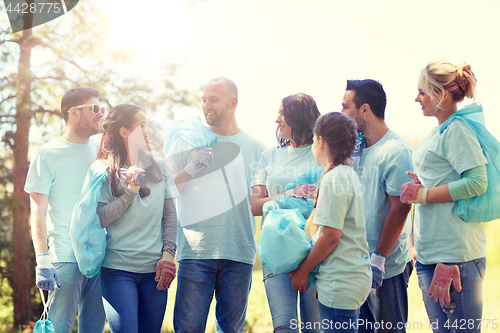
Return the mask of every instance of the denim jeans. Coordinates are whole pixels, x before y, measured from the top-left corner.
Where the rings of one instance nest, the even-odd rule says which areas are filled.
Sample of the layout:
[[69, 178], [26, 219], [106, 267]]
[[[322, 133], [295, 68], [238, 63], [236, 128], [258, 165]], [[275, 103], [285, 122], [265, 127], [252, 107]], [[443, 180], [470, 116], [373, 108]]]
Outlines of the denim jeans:
[[174, 311], [174, 330], [178, 333], [204, 333], [208, 314], [214, 293], [216, 300], [216, 317], [215, 324], [216, 332], [229, 333], [243, 332], [248, 296], [250, 290], [253, 265], [230, 260], [220, 259], [197, 260], [186, 259], [179, 261], [177, 289]]
[[[311, 332], [321, 332], [320, 324], [319, 303], [315, 296], [316, 290], [316, 284], [312, 285], [306, 292], [299, 292], [292, 287], [291, 279], [287, 273], [274, 275], [263, 262], [263, 272], [265, 288], [272, 317], [274, 332], [286, 333], [287, 332], [293, 332], [298, 333], [300, 327], [303, 332], [313, 333]], [[300, 322], [298, 322], [297, 303], [297, 298], [300, 293], [300, 298]]]
[[153, 333], [160, 333], [166, 308], [167, 300], [167, 290], [156, 290], [157, 282], [154, 280], [156, 273], [136, 273], [103, 267], [101, 270], [102, 280], [102, 293], [104, 300], [104, 306], [109, 326], [112, 333]]
[[[418, 262], [416, 265], [420, 289], [422, 290], [423, 299], [433, 332], [481, 332], [478, 323], [482, 317], [482, 284], [485, 276], [486, 258], [482, 258], [474, 260], [460, 263], [445, 263], [452, 265], [458, 265], [460, 273], [460, 277], [462, 289], [460, 292], [455, 291], [452, 284], [450, 291], [451, 301], [449, 305], [445, 303], [441, 308], [439, 301], [435, 303], [432, 297], [428, 296], [430, 286], [434, 273], [435, 265], [424, 265]], [[469, 325], [473, 320], [474, 325]]]
[[77, 263], [69, 262], [52, 263], [60, 281], [61, 288], [49, 292], [48, 303], [49, 301], [49, 311], [48, 316], [54, 323], [54, 328], [57, 333], [71, 333], [73, 328], [76, 315], [78, 308], [78, 331], [81, 333], [100, 333], [104, 331], [105, 317], [101, 294], [101, 278], [100, 274], [91, 279], [87, 278], [79, 271]]
[[358, 333], [357, 325], [357, 321], [359, 317], [359, 309], [353, 310], [347, 310], [341, 309], [331, 308], [319, 303], [319, 311], [321, 316], [321, 320], [322, 326], [324, 333], [335, 333], [339, 332], [346, 333]]
[[359, 325], [359, 333], [363, 333], [367, 332], [371, 333], [375, 332], [379, 333], [392, 332], [406, 332], [405, 327], [408, 317], [408, 300], [407, 289], [410, 276], [413, 270], [413, 265], [411, 261], [407, 263], [404, 271], [400, 274], [388, 279], [383, 280], [382, 287], [375, 289], [371, 289], [370, 293], [367, 299], [360, 309], [360, 317], [363, 321], [363, 325]]

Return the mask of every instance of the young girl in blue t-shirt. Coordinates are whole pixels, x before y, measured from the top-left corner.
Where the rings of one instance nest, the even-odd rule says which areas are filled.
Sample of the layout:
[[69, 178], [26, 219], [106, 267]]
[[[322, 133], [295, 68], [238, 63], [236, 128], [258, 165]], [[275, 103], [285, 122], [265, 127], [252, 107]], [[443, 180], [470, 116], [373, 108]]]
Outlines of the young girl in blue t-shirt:
[[322, 328], [325, 332], [357, 332], [357, 320], [359, 316], [359, 309], [368, 296], [371, 286], [371, 272], [369, 264], [369, 255], [365, 227], [365, 216], [361, 197], [363, 189], [354, 170], [348, 165], [347, 161], [355, 146], [357, 135], [355, 121], [340, 113], [335, 112], [322, 115], [316, 122], [312, 151], [318, 165], [325, 168], [316, 198], [315, 209], [307, 222], [305, 230], [309, 238], [316, 242], [310, 252], [295, 271], [291, 272], [292, 286], [299, 291], [307, 290], [309, 273], [321, 262], [316, 278]]

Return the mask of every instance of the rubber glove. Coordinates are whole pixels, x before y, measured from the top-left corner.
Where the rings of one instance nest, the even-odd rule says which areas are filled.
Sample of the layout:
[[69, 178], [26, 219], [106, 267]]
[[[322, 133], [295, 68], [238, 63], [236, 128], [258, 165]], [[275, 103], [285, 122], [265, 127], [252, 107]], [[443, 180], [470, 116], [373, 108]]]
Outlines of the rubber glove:
[[461, 287], [460, 274], [459, 269], [457, 265], [446, 265], [442, 263], [438, 263], [436, 266], [433, 277], [430, 287], [428, 295], [432, 297], [435, 303], [439, 300], [439, 302], [442, 307], [445, 301], [448, 305], [451, 300], [450, 295], [450, 291], [451, 283], [453, 283], [454, 289], [458, 292], [462, 291]]
[[285, 195], [292, 197], [294, 197], [304, 199], [313, 199], [315, 194], [317, 190], [317, 186], [316, 186], [312, 184], [306, 184], [295, 187], [294, 189], [286, 190]]
[[155, 281], [158, 282], [157, 286], [157, 290], [164, 290], [169, 288], [171, 283], [174, 279], [176, 275], [176, 267], [174, 261], [173, 263], [174, 258], [172, 254], [167, 251], [163, 251], [162, 259], [157, 262], [156, 268], [156, 272]]
[[130, 166], [127, 170], [125, 176], [125, 181], [128, 185], [128, 186], [136, 195], [140, 188], [140, 182], [138, 178], [139, 176], [140, 175], [144, 173], [144, 170], [138, 167], [134, 166]]
[[385, 265], [386, 257], [377, 253], [373, 252], [370, 259], [370, 265], [372, 272], [372, 288], [378, 288], [382, 286], [384, 277], [385, 277]]
[[57, 273], [52, 264], [50, 258], [48, 254], [44, 254], [36, 256], [36, 264], [37, 262], [36, 271], [36, 284], [38, 288], [49, 291], [53, 291], [53, 290], [61, 287]]
[[193, 176], [197, 173], [205, 168], [208, 168], [210, 163], [211, 163], [213, 156], [213, 148], [206, 148], [198, 151], [191, 161], [184, 169], [184, 170], [188, 175]]
[[408, 170], [407, 175], [414, 180], [412, 182], [408, 182], [402, 185], [400, 200], [403, 203], [409, 204], [414, 203], [425, 204], [427, 201], [427, 195], [428, 189], [423, 187], [421, 182], [416, 174]]

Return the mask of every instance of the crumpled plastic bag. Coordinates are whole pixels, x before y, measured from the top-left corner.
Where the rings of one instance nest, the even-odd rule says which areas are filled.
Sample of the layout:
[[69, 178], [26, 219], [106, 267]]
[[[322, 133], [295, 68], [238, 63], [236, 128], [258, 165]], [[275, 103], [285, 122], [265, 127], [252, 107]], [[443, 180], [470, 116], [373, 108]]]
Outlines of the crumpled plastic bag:
[[[310, 216], [314, 207], [314, 199], [303, 199], [282, 195], [274, 198], [263, 205], [263, 221], [265, 220], [269, 212], [276, 209], [298, 209], [301, 213], [305, 220]], [[318, 167], [312, 169], [289, 182], [286, 186], [284, 190], [285, 191], [296, 188], [298, 186], [306, 184], [317, 184], [324, 170], [322, 167]], [[300, 227], [303, 228], [304, 224]]]
[[263, 220], [265, 221], [269, 212], [279, 209], [295, 209], [299, 211], [303, 217], [304, 223], [299, 227], [304, 228], [305, 224], [305, 220], [309, 217], [312, 212], [314, 205], [314, 199], [303, 199], [282, 195], [274, 198], [263, 205]]
[[217, 142], [217, 137], [214, 133], [204, 126], [203, 126], [199, 117], [193, 117], [182, 120], [166, 120], [163, 125], [164, 134], [163, 135], [163, 147], [165, 155], [167, 156], [170, 149], [175, 140], [179, 138], [184, 140], [194, 147], [201, 148], [210, 148], [212, 143]]
[[73, 211], [70, 232], [71, 241], [80, 272], [88, 278], [92, 278], [98, 274], [105, 256], [107, 231], [101, 227], [100, 220], [96, 210], [100, 198], [102, 183], [107, 182], [106, 177], [107, 171], [105, 165], [98, 163], [93, 163], [89, 168], [82, 190], [80, 197]]
[[457, 214], [466, 222], [486, 222], [500, 218], [500, 144], [486, 128], [484, 124], [484, 117], [482, 107], [480, 103], [475, 103], [453, 113], [444, 123], [440, 125], [440, 133], [442, 133], [453, 120], [458, 119], [466, 123], [472, 130], [475, 134], [483, 150], [483, 152], [488, 162], [486, 165], [488, 180], [488, 186], [486, 192], [481, 195], [457, 201]]
[[270, 211], [262, 227], [258, 249], [259, 257], [269, 268], [274, 275], [280, 274], [295, 270], [308, 253], [312, 247], [311, 243], [307, 238], [305, 232], [301, 229], [300, 225], [304, 225], [305, 221], [301, 213], [295, 209], [280, 209]]
[[40, 289], [39, 288], [41, 296], [42, 302], [44, 306], [44, 310], [41, 317], [36, 323], [33, 330], [33, 333], [55, 333], [54, 325], [53, 321], [49, 318], [48, 317], [48, 302], [45, 301], [45, 298], [42, 290]]

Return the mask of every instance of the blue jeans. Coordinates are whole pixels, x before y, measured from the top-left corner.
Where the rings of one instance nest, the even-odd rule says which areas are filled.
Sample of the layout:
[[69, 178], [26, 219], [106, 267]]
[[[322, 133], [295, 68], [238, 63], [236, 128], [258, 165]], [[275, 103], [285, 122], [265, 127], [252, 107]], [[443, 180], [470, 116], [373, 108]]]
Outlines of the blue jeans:
[[335, 333], [339, 332], [346, 333], [358, 333], [357, 325], [357, 321], [359, 317], [359, 309], [353, 310], [347, 310], [341, 309], [331, 308], [319, 303], [319, 311], [321, 316], [321, 320], [322, 326], [324, 333]]
[[216, 318], [215, 322], [216, 332], [230, 333], [243, 332], [248, 296], [250, 290], [253, 265], [230, 260], [218, 259], [199, 260], [185, 259], [179, 262], [177, 289], [174, 311], [174, 330], [178, 333], [204, 333], [210, 305], [215, 291], [216, 305]]
[[[423, 299], [433, 332], [480, 332], [479, 321], [482, 317], [482, 284], [485, 276], [486, 258], [482, 258], [474, 260], [460, 263], [445, 263], [452, 265], [458, 265], [459, 268], [462, 291], [458, 292], [451, 286], [450, 292], [451, 300], [450, 304], [444, 303], [443, 307], [440, 306], [439, 301], [435, 303], [432, 297], [428, 296], [430, 285], [434, 274], [435, 264], [431, 265], [424, 265], [418, 262], [416, 264], [419, 286], [422, 291]], [[469, 320], [475, 324], [468, 327]]]
[[[316, 284], [312, 285], [306, 292], [299, 292], [292, 287], [291, 279], [287, 273], [274, 275], [263, 262], [263, 272], [265, 288], [272, 317], [274, 332], [278, 332], [282, 333], [289, 332], [293, 332], [298, 333], [300, 328], [302, 332], [321, 332], [319, 308], [319, 303], [315, 296], [316, 290]], [[300, 293], [300, 316], [301, 322], [298, 322], [297, 305], [297, 298]]]
[[59, 262], [53, 264], [60, 281], [61, 288], [49, 292], [48, 303], [49, 301], [49, 311], [48, 316], [54, 323], [54, 328], [57, 333], [71, 333], [73, 328], [76, 315], [78, 308], [78, 331], [81, 333], [100, 333], [104, 331], [105, 317], [101, 294], [101, 278], [100, 274], [91, 279], [87, 278], [79, 271], [77, 263], [69, 262]]
[[408, 300], [407, 289], [410, 276], [413, 270], [413, 265], [411, 261], [406, 264], [405, 270], [402, 273], [391, 278], [385, 279], [381, 287], [376, 289], [371, 289], [370, 293], [367, 299], [360, 309], [360, 317], [363, 321], [363, 324], [359, 326], [359, 333], [371, 332], [370, 333], [376, 332], [380, 333], [384, 332], [397, 332], [401, 333], [406, 332], [405, 325], [408, 318]]
[[108, 268], [101, 268], [102, 282], [102, 293], [104, 300], [104, 306], [109, 326], [112, 333], [118, 333], [122, 332], [131, 333], [143, 332], [144, 333], [151, 333], [160, 332], [166, 308], [167, 300], [167, 290], [156, 290], [157, 282], [154, 280], [156, 273], [147, 273], [143, 274]]

